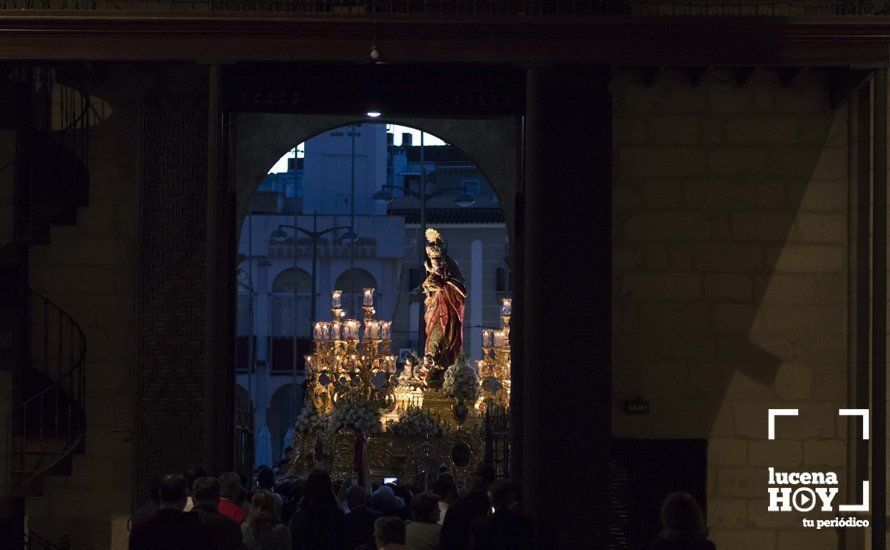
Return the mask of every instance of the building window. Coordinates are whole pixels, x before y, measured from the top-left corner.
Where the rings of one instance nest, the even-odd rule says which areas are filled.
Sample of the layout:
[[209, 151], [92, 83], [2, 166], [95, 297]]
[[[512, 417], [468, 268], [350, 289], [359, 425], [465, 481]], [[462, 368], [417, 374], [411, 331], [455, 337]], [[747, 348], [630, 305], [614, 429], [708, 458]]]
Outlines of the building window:
[[[271, 368], [273, 372], [292, 371], [294, 366], [293, 362], [294, 358], [293, 339], [289, 336], [285, 337], [274, 337], [270, 339], [271, 345]], [[296, 371], [303, 371], [305, 367], [305, 356], [312, 353], [314, 348], [314, 344], [312, 339], [307, 337], [297, 337]]]
[[[295, 335], [299, 338], [308, 338], [311, 334], [309, 322], [312, 295], [311, 288], [312, 284], [311, 278], [304, 270], [291, 268], [283, 271], [276, 277], [272, 285], [271, 314], [271, 336], [276, 337], [285, 337], [290, 338]], [[296, 311], [294, 311], [294, 293], [296, 289]], [[294, 331], [294, 319], [297, 323]]]

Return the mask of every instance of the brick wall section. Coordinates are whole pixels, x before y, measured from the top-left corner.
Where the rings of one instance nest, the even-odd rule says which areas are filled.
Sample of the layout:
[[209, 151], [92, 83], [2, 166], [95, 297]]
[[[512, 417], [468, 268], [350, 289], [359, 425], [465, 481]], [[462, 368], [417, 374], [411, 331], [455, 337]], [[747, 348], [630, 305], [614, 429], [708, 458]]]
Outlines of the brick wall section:
[[[698, 88], [687, 83], [679, 73], [667, 72], [652, 88], [643, 85], [638, 75], [620, 71], [613, 82], [615, 105], [614, 240], [614, 311], [613, 430], [616, 437], [709, 439], [708, 521], [713, 539], [721, 550], [826, 549], [837, 547], [834, 532], [803, 530], [799, 514], [766, 513], [767, 466], [805, 471], [835, 470], [844, 484], [846, 424], [836, 417], [836, 409], [846, 406], [846, 332], [847, 184], [846, 109], [830, 110], [821, 74], [804, 71], [789, 88], [781, 85], [775, 72], [758, 71], [750, 83], [740, 89], [729, 72], [710, 71]], [[781, 421], [777, 441], [767, 441], [767, 408], [800, 407], [801, 419]], [[622, 400], [643, 397], [651, 402], [650, 416], [626, 416], [621, 409]]]
[[[86, 371], [87, 434], [85, 455], [74, 456], [73, 475], [47, 478], [44, 496], [29, 498], [26, 503], [30, 526], [38, 533], [56, 542], [63, 533], [68, 535], [74, 548], [110, 548], [114, 518], [129, 517], [132, 486], [132, 440], [134, 372], [136, 361], [137, 252], [139, 157], [139, 98], [122, 86], [114, 91], [96, 90], [95, 95], [110, 103], [111, 116], [93, 127], [91, 138], [90, 186], [89, 207], [79, 209], [77, 226], [53, 227], [50, 245], [31, 247], [31, 285], [66, 311], [84, 330], [87, 342]], [[126, 523], [115, 522], [119, 529]]]

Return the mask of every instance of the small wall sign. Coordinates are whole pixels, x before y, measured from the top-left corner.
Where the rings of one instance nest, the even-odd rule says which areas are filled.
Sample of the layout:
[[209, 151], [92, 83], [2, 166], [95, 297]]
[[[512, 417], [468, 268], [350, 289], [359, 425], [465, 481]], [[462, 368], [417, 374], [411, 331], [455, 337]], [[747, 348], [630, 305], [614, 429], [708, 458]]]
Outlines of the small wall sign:
[[627, 415], [649, 415], [649, 402], [643, 399], [632, 399], [624, 401], [624, 410]]

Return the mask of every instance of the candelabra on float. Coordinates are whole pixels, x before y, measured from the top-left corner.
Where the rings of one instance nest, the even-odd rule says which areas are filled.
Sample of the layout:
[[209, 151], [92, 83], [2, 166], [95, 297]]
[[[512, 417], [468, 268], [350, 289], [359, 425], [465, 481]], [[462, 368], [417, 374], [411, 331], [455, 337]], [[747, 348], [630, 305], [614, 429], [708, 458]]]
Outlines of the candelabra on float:
[[499, 330], [487, 329], [482, 331], [482, 359], [477, 362], [478, 371], [482, 391], [477, 405], [480, 410], [484, 411], [491, 405], [509, 407], [511, 378], [510, 318], [512, 311], [512, 298], [503, 298], [501, 309], [501, 326]]
[[390, 408], [394, 402], [393, 392], [395, 384], [396, 356], [389, 354], [391, 342], [391, 321], [376, 320], [373, 299], [374, 288], [365, 288], [363, 300], [364, 321], [347, 317], [341, 303], [342, 290], [333, 290], [332, 295], [331, 322], [315, 322], [313, 336], [315, 352], [306, 357], [307, 366], [306, 373], [308, 391], [318, 411], [322, 413], [332, 413], [338, 401], [354, 399], [367, 401], [384, 410]]

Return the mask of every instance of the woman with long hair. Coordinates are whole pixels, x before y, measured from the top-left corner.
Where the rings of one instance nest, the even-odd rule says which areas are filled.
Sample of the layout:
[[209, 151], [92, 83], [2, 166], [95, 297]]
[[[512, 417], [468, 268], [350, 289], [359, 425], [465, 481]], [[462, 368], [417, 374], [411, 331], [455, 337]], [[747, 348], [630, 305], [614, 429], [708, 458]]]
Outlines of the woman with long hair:
[[707, 532], [702, 511], [695, 499], [687, 493], [679, 491], [670, 494], [663, 502], [661, 513], [661, 518], [663, 529], [658, 538], [652, 546], [650, 550], [716, 550], [715, 544], [707, 538]]
[[264, 490], [259, 490], [253, 496], [251, 510], [242, 526], [242, 533], [243, 541], [248, 550], [290, 550], [291, 546], [290, 533], [286, 526], [281, 523], [276, 506], [276, 500], [272, 494]]
[[338, 505], [334, 492], [331, 479], [327, 473], [321, 470], [315, 470], [308, 476], [297, 511], [291, 519], [290, 530], [293, 543], [292, 550], [341, 550], [344, 542], [345, 515]]

